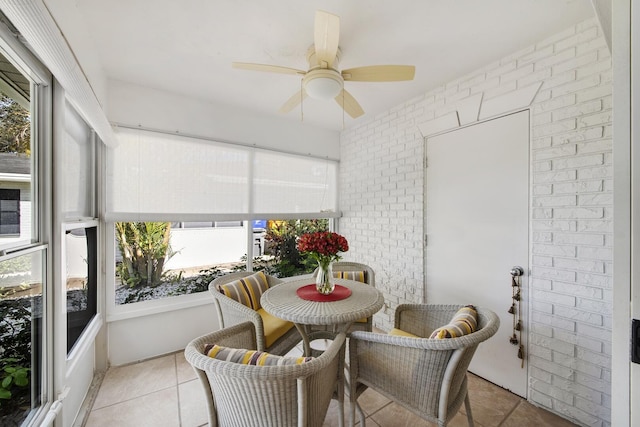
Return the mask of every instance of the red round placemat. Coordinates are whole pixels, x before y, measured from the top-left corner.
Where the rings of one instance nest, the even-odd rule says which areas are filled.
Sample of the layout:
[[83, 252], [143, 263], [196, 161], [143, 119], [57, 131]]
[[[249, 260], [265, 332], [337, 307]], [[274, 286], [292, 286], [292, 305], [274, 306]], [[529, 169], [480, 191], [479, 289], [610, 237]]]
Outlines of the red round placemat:
[[344, 286], [336, 284], [334, 290], [331, 294], [325, 295], [318, 292], [315, 284], [310, 284], [298, 288], [296, 292], [299, 297], [305, 300], [320, 302], [328, 302], [337, 301], [348, 298], [351, 295], [352, 291], [348, 288]]

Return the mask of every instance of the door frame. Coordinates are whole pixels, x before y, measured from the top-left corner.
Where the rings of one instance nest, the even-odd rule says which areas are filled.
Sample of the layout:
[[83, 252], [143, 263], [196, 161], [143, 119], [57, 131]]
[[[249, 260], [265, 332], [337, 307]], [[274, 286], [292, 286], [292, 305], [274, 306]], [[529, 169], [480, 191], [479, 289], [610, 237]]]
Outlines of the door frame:
[[640, 160], [638, 150], [632, 150], [632, 140], [637, 140], [640, 136], [637, 127], [631, 126], [638, 121], [639, 111], [631, 106], [640, 104], [640, 89], [632, 84], [633, 77], [632, 70], [640, 70], [640, 60], [636, 57], [631, 58], [631, 49], [634, 41], [640, 43], [639, 27], [640, 11], [636, 0], [621, 0], [612, 3], [612, 27], [613, 96], [614, 204], [613, 213], [614, 233], [612, 331], [612, 371], [611, 383], [617, 385], [611, 389], [611, 425], [620, 426], [637, 425], [640, 419], [640, 413], [633, 411], [632, 398], [640, 385], [640, 365], [633, 365], [630, 360], [630, 324], [635, 312], [639, 317], [640, 279], [638, 275], [639, 260], [633, 261], [633, 256], [639, 249], [640, 240], [638, 210], [640, 197], [631, 190], [640, 184], [638, 177], [640, 168]]
[[450, 129], [423, 136], [424, 146], [424, 162], [423, 167], [424, 175], [423, 186], [424, 190], [423, 205], [423, 225], [424, 229], [423, 246], [423, 303], [427, 303], [427, 245], [428, 241], [427, 228], [427, 201], [426, 192], [428, 187], [427, 176], [428, 159], [427, 154], [427, 144], [429, 139], [502, 118], [521, 113], [526, 111], [528, 120], [527, 177], [527, 258], [527, 263], [524, 274], [521, 278], [522, 306], [522, 319], [526, 332], [523, 336], [525, 369], [525, 374], [527, 381], [523, 398], [528, 400], [529, 394], [529, 387], [528, 383], [529, 377], [529, 334], [531, 329], [530, 312], [530, 278], [532, 259], [531, 221], [532, 209], [532, 193], [531, 142], [532, 138], [531, 133], [531, 108], [529, 106], [513, 110]]

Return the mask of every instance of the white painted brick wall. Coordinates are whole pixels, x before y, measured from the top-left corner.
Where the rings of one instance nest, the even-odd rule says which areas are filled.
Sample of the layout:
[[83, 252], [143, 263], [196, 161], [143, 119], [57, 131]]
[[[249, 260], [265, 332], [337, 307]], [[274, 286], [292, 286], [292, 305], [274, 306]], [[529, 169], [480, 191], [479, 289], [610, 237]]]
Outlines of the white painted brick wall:
[[340, 221], [340, 230], [350, 241], [349, 258], [369, 264], [375, 269], [377, 286], [385, 295], [387, 307], [375, 317], [376, 326], [386, 330], [392, 327], [394, 309], [399, 303], [424, 301], [423, 241], [424, 141], [416, 126], [455, 110], [461, 99], [484, 92], [484, 100], [539, 82], [543, 83], [531, 107], [531, 242], [529, 357], [529, 400], [582, 425], [610, 426], [612, 271], [612, 112], [611, 59], [596, 20], [588, 20], [396, 107], [357, 127], [344, 131], [341, 137], [340, 202], [344, 216]]

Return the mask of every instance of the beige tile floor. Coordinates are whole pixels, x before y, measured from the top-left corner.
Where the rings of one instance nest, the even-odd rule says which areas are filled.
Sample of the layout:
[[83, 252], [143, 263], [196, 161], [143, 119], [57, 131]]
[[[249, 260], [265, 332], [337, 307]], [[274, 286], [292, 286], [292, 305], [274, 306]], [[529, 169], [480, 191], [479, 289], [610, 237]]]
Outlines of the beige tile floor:
[[[106, 373], [83, 425], [87, 427], [142, 427], [146, 426], [161, 427], [194, 427], [205, 426], [207, 421], [206, 409], [200, 383], [190, 365], [186, 361], [182, 352], [172, 354], [130, 365], [110, 368]], [[550, 426], [567, 427], [575, 425], [556, 415], [536, 407], [517, 396], [469, 373], [470, 398], [475, 425], [479, 427], [533, 427]], [[421, 419], [374, 391], [368, 390], [358, 399], [367, 417], [366, 422], [369, 427], [430, 427], [435, 425]], [[337, 404], [333, 401], [323, 425], [329, 427], [338, 425]], [[453, 427], [467, 426], [464, 406], [449, 425]]]

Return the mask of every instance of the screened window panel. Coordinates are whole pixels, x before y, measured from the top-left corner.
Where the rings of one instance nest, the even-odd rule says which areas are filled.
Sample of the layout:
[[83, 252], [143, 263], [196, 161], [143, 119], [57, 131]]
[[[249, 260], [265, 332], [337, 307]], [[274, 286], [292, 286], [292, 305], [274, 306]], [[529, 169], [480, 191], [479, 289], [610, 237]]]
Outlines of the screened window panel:
[[124, 214], [131, 214], [129, 220], [154, 214], [176, 215], [187, 214], [202, 218], [237, 215], [242, 218], [278, 213], [284, 214], [337, 212], [337, 162], [231, 144], [138, 129], [119, 128], [116, 132], [119, 142], [118, 146], [107, 152], [107, 215], [122, 218]]
[[107, 158], [107, 210], [111, 212], [196, 214], [229, 213], [247, 212], [249, 203], [248, 189], [249, 163], [249, 150], [233, 146], [178, 136], [140, 130], [121, 129], [116, 132], [119, 142], [118, 146], [109, 150]]
[[94, 187], [94, 171], [93, 140], [91, 129], [83, 120], [69, 103], [65, 103], [65, 133], [63, 142], [64, 168], [63, 176], [64, 184], [63, 210], [66, 218], [94, 217], [93, 199]]
[[259, 150], [254, 153], [254, 208], [255, 212], [270, 213], [284, 212], [289, 213], [302, 213], [336, 211], [336, 187], [337, 163], [332, 161]]

